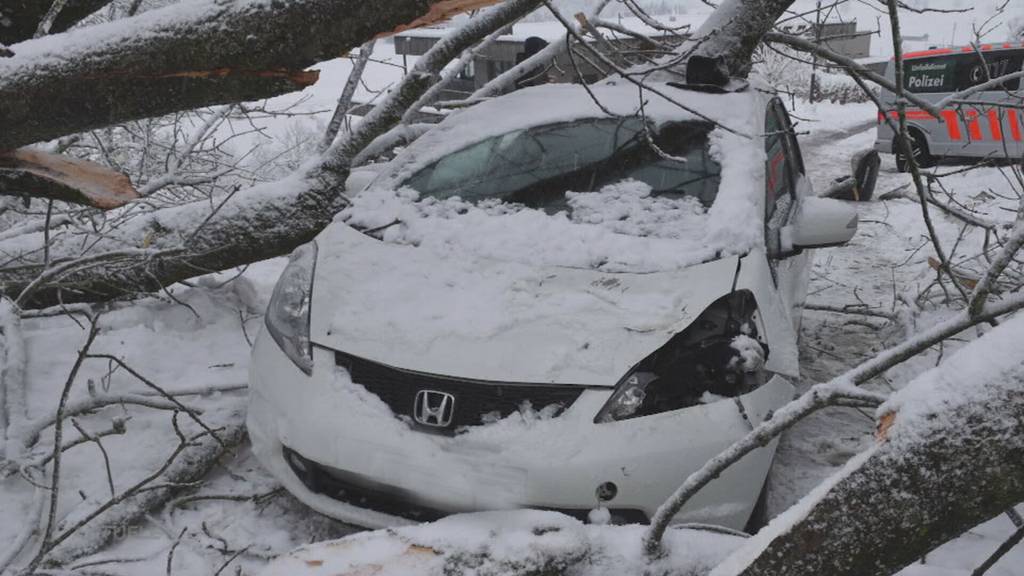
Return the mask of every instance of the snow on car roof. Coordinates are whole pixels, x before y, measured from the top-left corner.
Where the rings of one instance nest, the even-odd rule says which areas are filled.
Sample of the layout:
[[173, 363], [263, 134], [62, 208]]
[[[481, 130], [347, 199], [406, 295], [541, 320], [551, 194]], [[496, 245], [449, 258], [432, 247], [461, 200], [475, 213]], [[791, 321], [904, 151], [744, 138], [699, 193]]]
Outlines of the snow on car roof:
[[[619, 80], [587, 87], [576, 84], [550, 84], [523, 89], [455, 112], [417, 140], [391, 163], [388, 175], [380, 184], [391, 185], [401, 182], [426, 165], [476, 142], [513, 131], [558, 122], [566, 122], [586, 118], [609, 117], [608, 111], [616, 115], [629, 116], [640, 115], [640, 91], [631, 83]], [[724, 94], [713, 94], [681, 89], [665, 84], [654, 84], [655, 89], [694, 111], [733, 130], [750, 135], [760, 135], [759, 126], [750, 124], [757, 103], [752, 91]], [[644, 113], [654, 122], [701, 120], [700, 116], [686, 110], [656, 93], [644, 90]]]

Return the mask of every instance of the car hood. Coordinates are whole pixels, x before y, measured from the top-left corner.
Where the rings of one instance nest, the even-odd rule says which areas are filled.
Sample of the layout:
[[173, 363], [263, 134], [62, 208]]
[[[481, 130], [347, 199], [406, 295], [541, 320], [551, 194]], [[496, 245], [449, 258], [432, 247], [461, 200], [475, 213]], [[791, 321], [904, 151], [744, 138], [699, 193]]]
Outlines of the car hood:
[[[633, 366], [691, 323], [709, 304], [730, 291], [739, 268], [736, 255], [683, 269], [643, 274], [603, 272], [599, 270], [530, 265], [475, 256], [455, 257], [401, 244], [390, 244], [372, 239], [346, 225], [336, 222], [318, 237], [319, 255], [316, 266], [311, 309], [311, 340], [315, 344], [401, 369], [487, 381], [613, 386]], [[772, 352], [766, 368], [792, 376], [796, 372], [795, 338], [779, 305], [761, 306], [757, 275], [743, 274], [755, 290]], [[778, 350], [774, 338], [787, 342]]]

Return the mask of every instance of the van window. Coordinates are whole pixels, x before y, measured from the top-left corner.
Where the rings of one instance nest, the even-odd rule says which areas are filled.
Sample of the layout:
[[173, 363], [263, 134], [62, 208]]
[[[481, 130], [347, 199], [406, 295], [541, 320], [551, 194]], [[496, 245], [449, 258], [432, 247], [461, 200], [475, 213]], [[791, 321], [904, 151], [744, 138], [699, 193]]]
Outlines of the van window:
[[[905, 89], [915, 93], [949, 93], [966, 89], [985, 82], [989, 79], [1020, 71], [1024, 62], [1024, 51], [1016, 50], [1000, 50], [996, 51], [983, 52], [981, 56], [976, 53], [966, 53], [946, 55], [940, 57], [913, 59], [905, 61]], [[1005, 90], [1017, 90], [1020, 85], [1020, 78], [1002, 83]]]
[[[1021, 71], [1024, 60], [1024, 51], [996, 51], [982, 53], [983, 58], [976, 54], [968, 54], [961, 56], [958, 62], [954, 87], [957, 92], [985, 82], [990, 79]], [[1020, 84], [1020, 78], [1001, 83], [1004, 90], [1017, 90]]]

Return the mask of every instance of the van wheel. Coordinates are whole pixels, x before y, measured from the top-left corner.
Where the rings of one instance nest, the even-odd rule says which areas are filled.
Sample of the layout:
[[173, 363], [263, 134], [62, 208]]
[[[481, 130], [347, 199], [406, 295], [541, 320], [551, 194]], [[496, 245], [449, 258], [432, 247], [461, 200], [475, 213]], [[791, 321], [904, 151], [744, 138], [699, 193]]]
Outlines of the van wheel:
[[[928, 168], [935, 165], [935, 159], [930, 153], [926, 142], [922, 134], [916, 131], [910, 131], [911, 143], [911, 149], [915, 160], [919, 168]], [[898, 172], [909, 172], [909, 163], [902, 150], [902, 146], [897, 145], [896, 150], [896, 164]]]

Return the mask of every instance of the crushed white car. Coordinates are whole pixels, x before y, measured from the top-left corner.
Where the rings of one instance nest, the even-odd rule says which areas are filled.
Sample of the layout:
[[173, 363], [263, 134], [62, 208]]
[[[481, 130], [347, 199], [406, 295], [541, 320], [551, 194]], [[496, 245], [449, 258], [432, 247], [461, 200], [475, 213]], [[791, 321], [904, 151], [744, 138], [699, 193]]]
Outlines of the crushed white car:
[[[584, 519], [601, 507], [618, 523], [643, 523], [688, 475], [791, 399], [798, 370], [797, 340], [811, 248], [844, 244], [856, 233], [856, 211], [841, 202], [812, 197], [792, 125], [781, 101], [761, 87], [654, 84], [646, 91], [620, 79], [593, 86], [551, 85], [529, 88], [454, 113], [400, 154], [315, 241], [295, 251], [274, 292], [253, 356], [248, 426], [255, 454], [293, 495], [324, 514], [367, 528], [400, 525], [465, 511], [518, 508], [550, 509]], [[692, 499], [675, 520], [743, 528], [754, 510], [774, 453], [774, 443], [749, 455]]]

